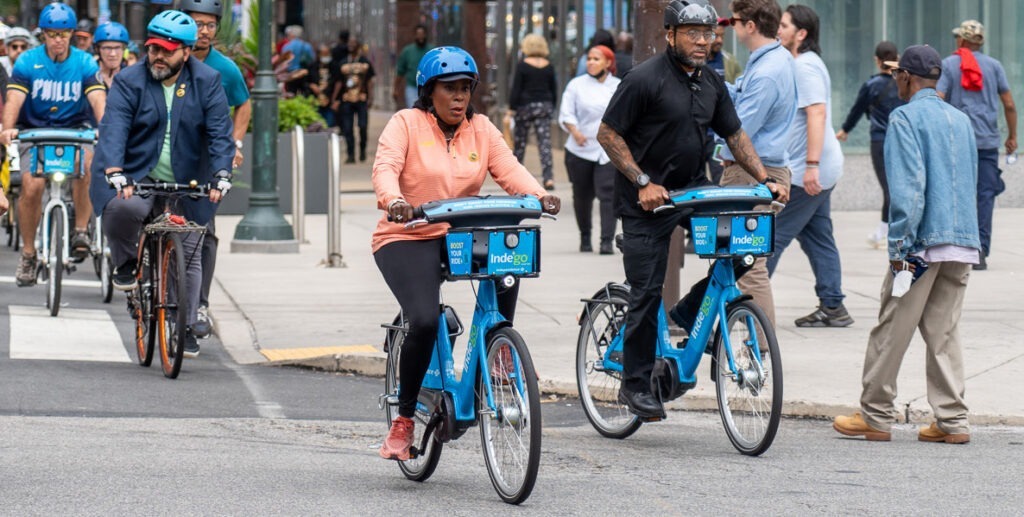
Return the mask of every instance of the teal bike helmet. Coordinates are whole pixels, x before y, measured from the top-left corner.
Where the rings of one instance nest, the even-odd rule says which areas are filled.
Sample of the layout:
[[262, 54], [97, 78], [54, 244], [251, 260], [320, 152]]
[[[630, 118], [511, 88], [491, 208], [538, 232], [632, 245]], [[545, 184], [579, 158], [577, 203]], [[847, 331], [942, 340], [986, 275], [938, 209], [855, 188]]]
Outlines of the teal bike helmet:
[[156, 15], [147, 26], [147, 30], [152, 37], [179, 42], [190, 47], [196, 43], [198, 29], [194, 20], [187, 14], [183, 12], [175, 10], [166, 10]]
[[77, 25], [77, 17], [73, 9], [64, 3], [55, 2], [47, 5], [42, 11], [40, 15], [38, 27], [42, 29], [71, 30], [75, 29]]
[[129, 34], [127, 30], [122, 24], [115, 22], [107, 22], [97, 27], [94, 33], [94, 43], [98, 43], [108, 41], [120, 42], [126, 45], [130, 42]]
[[441, 79], [446, 80], [471, 79], [471, 88], [475, 89], [479, 81], [479, 73], [474, 59], [469, 53], [459, 47], [437, 47], [427, 52], [420, 61], [417, 70], [416, 81], [418, 94], [423, 96], [424, 88], [431, 81]]

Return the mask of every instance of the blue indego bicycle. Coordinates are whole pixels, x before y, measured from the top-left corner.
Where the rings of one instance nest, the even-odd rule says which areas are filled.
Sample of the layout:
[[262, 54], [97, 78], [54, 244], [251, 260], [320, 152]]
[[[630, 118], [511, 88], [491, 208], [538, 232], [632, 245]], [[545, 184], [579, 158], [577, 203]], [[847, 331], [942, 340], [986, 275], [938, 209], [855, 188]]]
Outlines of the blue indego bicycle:
[[[769, 255], [773, 252], [774, 212], [753, 210], [756, 206], [772, 203], [771, 192], [764, 186], [750, 187], [706, 187], [670, 192], [670, 202], [655, 211], [683, 210], [690, 216], [693, 245], [698, 256], [713, 259], [711, 279], [687, 339], [677, 346], [671, 342], [664, 307], [659, 311], [655, 366], [652, 376], [652, 391], [664, 401], [678, 398], [697, 385], [696, 371], [706, 351], [712, 355], [711, 376], [716, 385], [717, 403], [725, 429], [732, 444], [743, 454], [759, 455], [769, 448], [776, 434], [782, 406], [782, 367], [774, 329], [761, 308], [737, 288], [732, 262], [737, 259], [747, 266], [753, 265], [756, 257]], [[631, 436], [644, 422], [616, 399], [623, 377], [623, 339], [630, 294], [629, 285], [610, 282], [584, 302], [577, 347], [576, 368], [579, 393], [587, 417], [601, 435], [619, 439]]]
[[[407, 224], [446, 223], [452, 225], [446, 236], [446, 280], [477, 280], [476, 302], [463, 369], [457, 375], [452, 351], [455, 338], [463, 333], [463, 327], [453, 307], [439, 303], [439, 329], [432, 358], [420, 391], [415, 419], [415, 438], [410, 460], [398, 463], [405, 477], [417, 481], [427, 480], [438, 466], [443, 444], [462, 436], [469, 427], [479, 424], [481, 442], [490, 479], [500, 498], [515, 505], [528, 498], [536, 481], [541, 449], [541, 414], [537, 377], [525, 341], [499, 311], [497, 297], [499, 285], [509, 289], [521, 278], [540, 275], [540, 227], [519, 225], [522, 219], [544, 217], [539, 199], [527, 196], [484, 196], [429, 202], [416, 209], [416, 220]], [[386, 412], [389, 425], [398, 414], [399, 360], [408, 326], [401, 313], [389, 324], [382, 325], [386, 330], [385, 348], [388, 353], [384, 393], [379, 404]]]

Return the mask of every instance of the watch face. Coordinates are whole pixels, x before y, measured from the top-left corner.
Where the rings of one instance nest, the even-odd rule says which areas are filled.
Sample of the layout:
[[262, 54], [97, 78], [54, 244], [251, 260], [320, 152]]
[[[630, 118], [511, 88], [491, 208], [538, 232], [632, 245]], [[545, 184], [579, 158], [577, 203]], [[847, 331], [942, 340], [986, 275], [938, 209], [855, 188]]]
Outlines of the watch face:
[[650, 181], [649, 176], [645, 174], [640, 174], [636, 179], [636, 184], [641, 187], [648, 185]]

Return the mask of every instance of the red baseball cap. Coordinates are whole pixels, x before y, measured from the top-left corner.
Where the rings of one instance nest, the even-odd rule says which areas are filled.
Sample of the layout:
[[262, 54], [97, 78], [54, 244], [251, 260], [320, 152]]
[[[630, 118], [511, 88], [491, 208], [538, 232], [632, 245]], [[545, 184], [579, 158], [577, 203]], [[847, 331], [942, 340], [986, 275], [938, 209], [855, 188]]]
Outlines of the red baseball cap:
[[731, 18], [725, 17], [719, 17], [716, 23], [720, 26], [730, 26], [731, 24]]
[[181, 42], [167, 39], [155, 36], [152, 36], [145, 41], [145, 46], [153, 45], [157, 45], [169, 52], [173, 52], [183, 45]]

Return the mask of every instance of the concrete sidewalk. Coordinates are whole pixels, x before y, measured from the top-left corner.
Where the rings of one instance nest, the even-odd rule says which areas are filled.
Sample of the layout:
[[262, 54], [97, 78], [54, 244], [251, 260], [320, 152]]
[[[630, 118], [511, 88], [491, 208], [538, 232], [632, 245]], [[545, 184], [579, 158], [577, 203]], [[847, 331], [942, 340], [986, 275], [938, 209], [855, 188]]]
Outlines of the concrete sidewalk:
[[[345, 268], [326, 268], [326, 216], [309, 216], [306, 220], [308, 242], [294, 255], [231, 254], [227, 245], [239, 217], [220, 217], [217, 224], [222, 240], [211, 309], [222, 341], [240, 363], [296, 364], [379, 375], [383, 372], [381, 323], [390, 322], [399, 309], [373, 262], [369, 246], [371, 233], [380, 214], [370, 193], [351, 193], [342, 195], [342, 237]], [[784, 373], [786, 414], [822, 418], [855, 410], [859, 399], [861, 370], [868, 334], [877, 319], [880, 285], [887, 268], [885, 251], [867, 248], [865, 237], [877, 224], [877, 212], [834, 212], [835, 233], [843, 259], [846, 304], [857, 323], [845, 329], [806, 329], [794, 327], [793, 320], [812, 311], [817, 302], [807, 259], [795, 245], [785, 253], [774, 279]], [[1024, 385], [1024, 308], [1019, 304], [1024, 238], [1016, 224], [1024, 218], [1024, 209], [997, 209], [995, 225], [995, 249], [989, 260], [990, 270], [972, 274], [960, 327], [967, 373], [967, 396], [973, 423], [1024, 425], [1024, 401], [1011, 394]], [[560, 221], [542, 221], [543, 269], [540, 278], [523, 280], [516, 326], [526, 339], [546, 392], [576, 395], [574, 362], [581, 298], [590, 296], [606, 282], [623, 279], [621, 255], [580, 254], [568, 183], [561, 182], [557, 193], [565, 200]], [[924, 342], [917, 336], [904, 363], [897, 403], [908, 411], [913, 422], [926, 422], [930, 413], [926, 398], [924, 371]], [[471, 318], [473, 297], [469, 282], [454, 282], [442, 287], [446, 302], [456, 307], [467, 326]], [[677, 408], [714, 408], [713, 388], [705, 372], [698, 375], [699, 386], [669, 406]], [[707, 262], [690, 255], [681, 276], [684, 290], [706, 272]], [[456, 343], [456, 358], [464, 354], [465, 335]], [[489, 181], [485, 191], [498, 192]]]

